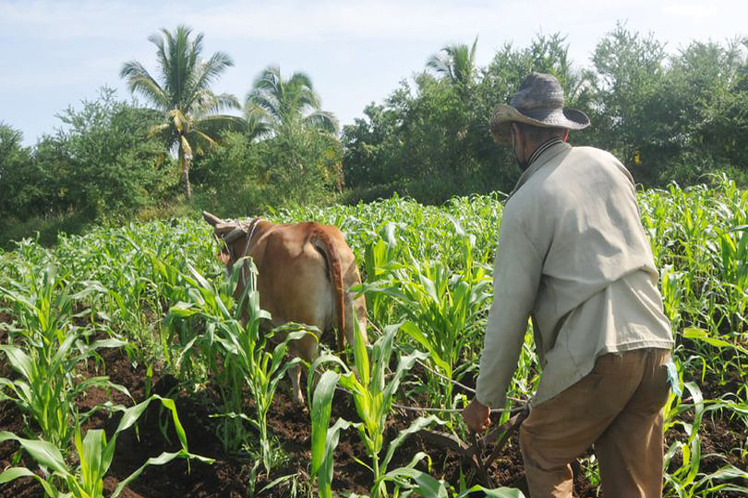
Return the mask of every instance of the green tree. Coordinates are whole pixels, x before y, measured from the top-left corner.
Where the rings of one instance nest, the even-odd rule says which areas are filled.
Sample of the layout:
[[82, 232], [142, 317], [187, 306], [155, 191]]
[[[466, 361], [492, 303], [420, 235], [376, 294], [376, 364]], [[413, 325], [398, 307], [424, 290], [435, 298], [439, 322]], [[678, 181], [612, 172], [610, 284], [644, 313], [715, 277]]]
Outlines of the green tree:
[[629, 166], [638, 181], [651, 181], [654, 175], [655, 160], [649, 160], [647, 153], [657, 148], [658, 125], [669, 120], [660, 113], [666, 109], [661, 104], [663, 93], [662, 83], [666, 69], [664, 45], [651, 36], [643, 37], [638, 33], [629, 31], [625, 25], [618, 23], [616, 28], [598, 43], [592, 58], [594, 73], [592, 84], [594, 88], [595, 111], [591, 117], [594, 126], [589, 129], [598, 146], [610, 150]]
[[458, 85], [467, 86], [473, 82], [476, 72], [475, 59], [475, 55], [478, 38], [477, 35], [471, 47], [466, 44], [452, 44], [443, 47], [440, 52], [431, 56], [427, 63], [427, 68], [432, 70], [436, 75], [447, 79], [453, 83]]
[[23, 146], [23, 133], [0, 121], [0, 192], [0, 218], [4, 219], [9, 216], [22, 218], [27, 215], [29, 211], [34, 211], [44, 204], [43, 200], [48, 192], [45, 188], [46, 181], [43, 172], [39, 171], [36, 164], [32, 161], [30, 149]]
[[46, 200], [46, 206], [53, 206], [58, 213], [73, 212], [92, 220], [116, 213], [123, 214], [154, 203], [164, 198], [170, 187], [168, 178], [162, 171], [167, 164], [156, 162], [164, 146], [154, 137], [148, 138], [149, 130], [159, 122], [160, 114], [154, 111], [137, 107], [116, 99], [116, 91], [103, 87], [98, 100], [83, 101], [81, 109], [68, 108], [58, 116], [64, 125], [54, 135], [42, 137], [34, 152], [34, 162], [46, 180], [50, 195]]
[[293, 133], [303, 128], [310, 128], [321, 132], [336, 133], [338, 129], [338, 122], [333, 114], [321, 109], [321, 100], [314, 88], [310, 77], [302, 72], [296, 72], [288, 79], [283, 80], [279, 66], [269, 66], [256, 78], [250, 91], [246, 96], [244, 110], [247, 121], [251, 123], [255, 135], [280, 135]]
[[185, 198], [190, 201], [192, 195], [189, 174], [194, 155], [203, 153], [206, 148], [215, 146], [219, 132], [223, 129], [243, 126], [242, 121], [236, 117], [217, 113], [226, 109], [239, 108], [238, 100], [231, 94], [214, 94], [209, 88], [227, 68], [233, 66], [231, 58], [225, 52], [216, 52], [205, 61], [201, 57], [203, 50], [203, 34], [192, 37], [192, 29], [181, 24], [172, 32], [162, 28], [161, 35], [155, 34], [148, 38], [157, 48], [157, 61], [161, 79], [160, 83], [137, 61], [126, 62], [122, 67], [121, 76], [127, 80], [131, 92], [141, 94], [164, 114], [164, 121], [153, 128], [151, 133], [162, 135], [170, 149], [176, 148]]

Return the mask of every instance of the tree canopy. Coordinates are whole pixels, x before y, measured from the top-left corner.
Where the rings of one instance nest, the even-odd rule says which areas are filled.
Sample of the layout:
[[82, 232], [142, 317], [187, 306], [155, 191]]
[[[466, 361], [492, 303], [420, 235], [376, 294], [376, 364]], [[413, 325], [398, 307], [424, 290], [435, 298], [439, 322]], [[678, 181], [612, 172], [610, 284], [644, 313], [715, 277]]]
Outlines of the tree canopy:
[[162, 122], [154, 127], [150, 133], [160, 135], [170, 149], [176, 148], [181, 172], [184, 194], [188, 201], [192, 196], [189, 173], [193, 157], [216, 145], [218, 133], [225, 128], [243, 125], [236, 117], [217, 113], [227, 109], [239, 108], [239, 103], [235, 96], [226, 93], [215, 95], [209, 87], [234, 63], [229, 55], [223, 52], [216, 52], [206, 60], [202, 59], [203, 45], [203, 34], [192, 35], [191, 28], [181, 25], [172, 32], [162, 28], [161, 33], [152, 35], [147, 39], [156, 46], [160, 81], [155, 78], [137, 61], [126, 62], [122, 67], [121, 77], [126, 79], [131, 92], [141, 94], [164, 115]]

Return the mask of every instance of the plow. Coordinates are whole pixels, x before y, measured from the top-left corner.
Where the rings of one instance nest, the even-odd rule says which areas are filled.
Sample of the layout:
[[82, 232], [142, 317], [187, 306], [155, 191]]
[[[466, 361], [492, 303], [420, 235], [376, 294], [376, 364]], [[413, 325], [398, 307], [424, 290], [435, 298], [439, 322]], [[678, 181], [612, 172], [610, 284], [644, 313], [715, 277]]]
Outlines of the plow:
[[424, 441], [433, 446], [442, 449], [451, 450], [462, 456], [462, 461], [472, 468], [483, 485], [490, 487], [496, 487], [497, 485], [490, 476], [488, 471], [493, 463], [500, 457], [507, 442], [528, 416], [530, 411], [528, 404], [506, 422], [491, 430], [484, 437], [478, 437], [474, 431], [469, 432], [470, 443], [464, 441], [454, 434], [426, 429], [421, 430], [417, 433]]

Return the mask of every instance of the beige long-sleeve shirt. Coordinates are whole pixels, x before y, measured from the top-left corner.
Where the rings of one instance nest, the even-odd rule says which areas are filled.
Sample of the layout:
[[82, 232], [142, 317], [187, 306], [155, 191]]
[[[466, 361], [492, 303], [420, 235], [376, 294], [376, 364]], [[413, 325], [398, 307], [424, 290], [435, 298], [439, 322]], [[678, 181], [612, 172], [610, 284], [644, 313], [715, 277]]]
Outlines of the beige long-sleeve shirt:
[[590, 147], [574, 147], [560, 141], [544, 150], [523, 174], [505, 207], [501, 222], [494, 277], [494, 299], [488, 318], [477, 386], [477, 400], [486, 405], [499, 408], [504, 405], [506, 392], [516, 367], [530, 315], [533, 320], [534, 337], [543, 372], [533, 403], [537, 404], [550, 399], [588, 374], [593, 368], [597, 357], [603, 354], [649, 347], [670, 349], [674, 345], [669, 323], [662, 310], [662, 299], [657, 287], [658, 274], [639, 216], [633, 179], [623, 165], [610, 153]]

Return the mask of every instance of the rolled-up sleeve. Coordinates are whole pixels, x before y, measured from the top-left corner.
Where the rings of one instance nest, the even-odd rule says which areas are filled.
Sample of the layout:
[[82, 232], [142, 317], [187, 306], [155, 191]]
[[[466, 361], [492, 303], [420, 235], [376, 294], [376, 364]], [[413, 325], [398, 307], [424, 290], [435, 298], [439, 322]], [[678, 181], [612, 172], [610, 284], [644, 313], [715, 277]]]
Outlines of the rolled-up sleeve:
[[488, 316], [483, 350], [481, 356], [476, 396], [479, 402], [490, 407], [502, 407], [505, 402], [507, 389], [515, 371], [527, 327], [528, 320], [534, 304], [542, 272], [543, 258], [539, 250], [529, 237], [521, 223], [506, 210], [500, 227], [498, 248], [494, 268], [494, 299]]

